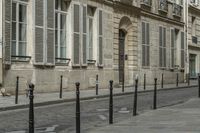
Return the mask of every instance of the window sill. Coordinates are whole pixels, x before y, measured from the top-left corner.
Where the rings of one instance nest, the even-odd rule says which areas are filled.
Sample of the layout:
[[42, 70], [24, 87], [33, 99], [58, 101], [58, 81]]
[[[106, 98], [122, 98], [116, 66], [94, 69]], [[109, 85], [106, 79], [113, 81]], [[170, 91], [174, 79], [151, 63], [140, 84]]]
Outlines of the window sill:
[[96, 62], [96, 60], [87, 60], [87, 63], [90, 64], [95, 64]]
[[31, 56], [11, 56], [11, 61], [14, 62], [29, 62], [31, 58]]

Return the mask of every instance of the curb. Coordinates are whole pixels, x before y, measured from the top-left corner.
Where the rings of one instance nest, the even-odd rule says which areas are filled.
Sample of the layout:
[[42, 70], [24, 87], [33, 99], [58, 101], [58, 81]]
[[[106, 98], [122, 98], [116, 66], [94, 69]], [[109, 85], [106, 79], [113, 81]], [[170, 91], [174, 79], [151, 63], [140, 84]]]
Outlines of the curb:
[[[38, 107], [50, 105], [60, 104], [62, 103], [75, 102], [76, 98], [72, 98], [70, 99], [60, 99], [52, 101], [48, 101], [39, 103], [34, 103], [34, 107]], [[21, 105], [17, 105], [5, 107], [0, 107], [0, 112], [15, 110], [22, 109], [27, 109], [29, 106], [29, 104], [25, 104]], [[80, 98], [80, 100], [85, 101], [87, 100], [98, 99], [109, 97], [109, 94], [105, 94], [107, 95], [103, 95], [84, 97]], [[189, 86], [175, 87], [163, 89], [158, 89], [158, 91], [166, 91], [173, 90], [189, 88], [198, 87], [198, 85], [193, 85]], [[132, 90], [131, 92], [117, 93], [112, 95], [116, 97], [117, 96], [121, 96], [133, 94], [135, 93]], [[155, 90], [147, 90], [143, 91], [138, 91], [138, 93], [145, 93], [152, 92]]]

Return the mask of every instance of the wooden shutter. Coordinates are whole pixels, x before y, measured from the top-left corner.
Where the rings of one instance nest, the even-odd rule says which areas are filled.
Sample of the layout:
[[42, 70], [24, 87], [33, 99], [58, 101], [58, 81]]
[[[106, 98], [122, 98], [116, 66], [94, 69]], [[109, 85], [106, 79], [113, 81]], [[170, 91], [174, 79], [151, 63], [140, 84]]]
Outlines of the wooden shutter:
[[46, 30], [47, 36], [46, 35], [47, 39], [47, 43], [46, 41], [47, 50], [46, 48], [47, 52], [47, 64], [53, 65], [54, 63], [55, 65], [55, 58], [54, 51], [55, 53], [54, 47], [55, 49], [54, 42], [55, 44], [54, 37], [55, 34], [54, 31], [55, 33], [54, 29], [54, 25], [55, 19], [54, 12], [55, 4], [54, 0], [48, 0], [47, 3], [47, 32]]
[[146, 66], [149, 66], [150, 64], [150, 48], [149, 50], [150, 44], [150, 35], [149, 31], [150, 33], [149, 27], [149, 23], [146, 23]]
[[74, 31], [73, 40], [74, 40], [73, 51], [73, 65], [80, 65], [80, 18], [79, 20], [80, 16], [80, 5], [74, 4], [74, 9], [73, 13], [74, 12], [73, 16], [74, 22], [74, 28], [73, 26]]
[[184, 57], [185, 49], [184, 51], [185, 47], [185, 43], [184, 38], [185, 40], [184, 36], [184, 32], [181, 32], [181, 68], [184, 68], [185, 66], [185, 60], [184, 59], [185, 55]]
[[163, 63], [164, 61], [163, 66], [166, 67], [166, 28], [163, 28]]
[[175, 57], [174, 51], [175, 53], [174, 49], [175, 51], [175, 33], [174, 29], [171, 29], [171, 67], [174, 68], [175, 64], [175, 58], [174, 55]]
[[159, 27], [159, 63], [161, 68], [163, 63], [162, 62], [163, 57], [162, 44], [162, 35], [163, 31], [162, 33], [162, 27]]
[[98, 49], [98, 57], [99, 57], [98, 61], [98, 65], [102, 66], [103, 64], [103, 11], [101, 10], [99, 10], [99, 15], [98, 20], [99, 24], [98, 22], [99, 28], [99, 36], [98, 45], [99, 43], [98, 47], [99, 51]]
[[5, 38], [4, 43], [5, 41], [4, 48], [4, 60], [5, 62], [3, 63], [8, 64], [12, 63], [11, 62], [11, 12], [12, 4], [11, 0], [4, 0], [5, 4], [4, 10], [5, 12], [5, 18], [4, 25], [5, 29], [4, 34], [5, 32]]
[[146, 64], [145, 62], [146, 52], [145, 48], [146, 50], [145, 46], [146, 41], [145, 37], [146, 39], [145, 34], [145, 30], [146, 32], [145, 27], [146, 27], [144, 22], [142, 22], [142, 66], [145, 66]]
[[44, 64], [44, 0], [35, 0], [35, 64]]
[[83, 12], [82, 16], [83, 14], [82, 19], [83, 17], [82, 21], [83, 19], [82, 23], [83, 25], [81, 26], [83, 26], [82, 30], [83, 28], [82, 34], [83, 32], [82, 37], [83, 37], [82, 40], [82, 65], [87, 65], [87, 6], [83, 6], [83, 10], [82, 14]]

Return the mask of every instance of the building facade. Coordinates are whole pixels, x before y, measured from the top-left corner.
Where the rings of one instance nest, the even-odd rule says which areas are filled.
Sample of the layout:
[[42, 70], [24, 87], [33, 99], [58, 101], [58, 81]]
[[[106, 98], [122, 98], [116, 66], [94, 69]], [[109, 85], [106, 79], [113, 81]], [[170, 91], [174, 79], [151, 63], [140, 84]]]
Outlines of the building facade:
[[[192, 59], [192, 53], [198, 53], [198, 47], [191, 44], [188, 51], [185, 23], [186, 21], [185, 17], [186, 13], [185, 7], [186, 3], [181, 0], [161, 0], [157, 1], [149, 0], [55, 0], [2, 0], [0, 6], [2, 11], [0, 23], [2, 23], [0, 35], [2, 47], [1, 80], [2, 86], [9, 92], [13, 92], [15, 88], [16, 77], [19, 76], [20, 91], [22, 94], [27, 87], [27, 82], [34, 82], [37, 92], [42, 92], [57, 91], [59, 87], [61, 74], [63, 77], [63, 87], [67, 90], [74, 90], [76, 81], [81, 83], [81, 90], [95, 87], [95, 80], [97, 73], [99, 76], [99, 82], [100, 88], [107, 88], [110, 80], [114, 80], [114, 86], [120, 86], [124, 80], [126, 86], [133, 85], [136, 75], [139, 79], [139, 84], [143, 84], [145, 73], [147, 78], [147, 84], [153, 84], [153, 78], [157, 78], [160, 83], [161, 74], [164, 73], [165, 83], [175, 83], [176, 75], [179, 72], [179, 81], [184, 83], [188, 69], [188, 63], [187, 59], [189, 50]], [[199, 13], [191, 7], [188, 10], [197, 17]], [[188, 41], [195, 40], [188, 37]]]

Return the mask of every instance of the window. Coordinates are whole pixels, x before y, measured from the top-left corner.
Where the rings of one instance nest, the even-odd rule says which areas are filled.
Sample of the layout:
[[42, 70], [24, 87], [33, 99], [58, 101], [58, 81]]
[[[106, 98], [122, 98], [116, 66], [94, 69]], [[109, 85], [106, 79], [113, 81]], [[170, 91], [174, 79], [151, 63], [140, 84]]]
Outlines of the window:
[[175, 66], [175, 58], [176, 48], [175, 43], [176, 45], [175, 36], [175, 29], [171, 29], [171, 68], [174, 68]]
[[13, 1], [12, 6], [12, 56], [25, 56], [27, 55], [26, 51], [27, 47], [27, 8], [26, 4], [22, 3], [19, 1]]
[[149, 66], [150, 64], [150, 60], [149, 62], [150, 56], [149, 48], [150, 46], [149, 28], [149, 23], [142, 22], [142, 66]]
[[185, 36], [183, 31], [182, 33], [181, 31], [181, 68], [184, 68], [185, 66], [185, 37], [183, 36]]
[[166, 67], [166, 28], [160, 26], [159, 29], [159, 66], [162, 67]]
[[94, 34], [93, 29], [94, 23], [93, 23], [95, 11], [96, 9], [94, 7], [88, 6], [87, 9], [87, 13], [88, 21], [87, 19], [88, 27], [88, 48], [87, 52], [88, 50], [87, 54], [88, 52], [87, 59], [89, 60], [93, 60], [93, 46], [94, 48], [93, 43], [93, 37], [94, 39], [93, 34]]
[[55, 7], [55, 53], [56, 61], [59, 62], [65, 63], [66, 61], [67, 52], [66, 54], [67, 47], [67, 43], [66, 39], [67, 27], [66, 23], [67, 21], [67, 6], [68, 6], [66, 2], [63, 0], [56, 0]]
[[192, 30], [192, 36], [196, 36], [196, 19], [193, 15], [192, 17], [192, 28], [191, 26]]

